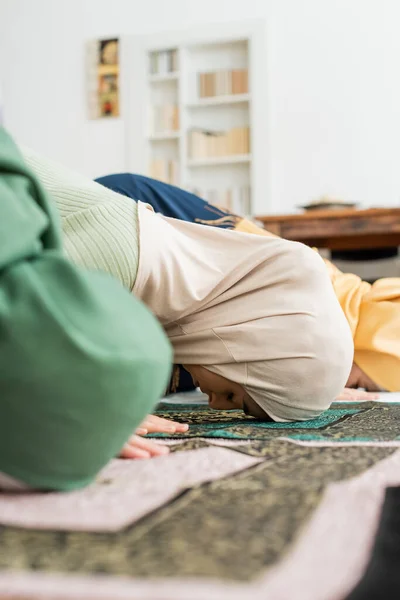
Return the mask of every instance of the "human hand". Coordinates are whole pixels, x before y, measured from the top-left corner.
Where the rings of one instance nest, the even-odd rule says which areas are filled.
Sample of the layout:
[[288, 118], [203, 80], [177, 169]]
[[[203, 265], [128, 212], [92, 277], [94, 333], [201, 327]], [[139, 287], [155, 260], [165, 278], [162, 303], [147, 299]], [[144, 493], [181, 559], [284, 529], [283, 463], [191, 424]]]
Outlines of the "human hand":
[[139, 459], [148, 458], [164, 455], [169, 453], [168, 447], [156, 443], [149, 439], [145, 439], [139, 436], [151, 433], [183, 433], [187, 431], [189, 427], [187, 424], [183, 424], [149, 414], [124, 446], [119, 456], [123, 458]]
[[370, 392], [360, 389], [344, 388], [343, 392], [337, 396], [336, 401], [362, 401], [375, 400], [379, 398], [379, 394], [375, 392]]
[[179, 423], [171, 420], [162, 418], [154, 415], [148, 415], [146, 418], [137, 429], [135, 433], [139, 435], [144, 435], [150, 433], [182, 433], [186, 432], [190, 427], [186, 424]]
[[120, 458], [139, 459], [145, 459], [165, 455], [169, 453], [169, 448], [166, 446], [158, 444], [151, 440], [143, 438], [137, 435], [132, 435], [126, 443], [119, 454]]

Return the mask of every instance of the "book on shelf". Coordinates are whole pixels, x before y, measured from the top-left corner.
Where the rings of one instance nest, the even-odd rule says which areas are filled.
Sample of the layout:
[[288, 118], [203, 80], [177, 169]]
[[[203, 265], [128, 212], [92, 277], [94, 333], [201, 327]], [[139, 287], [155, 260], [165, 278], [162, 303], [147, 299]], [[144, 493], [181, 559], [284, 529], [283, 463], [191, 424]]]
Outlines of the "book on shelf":
[[175, 105], [162, 105], [160, 106], [155, 106], [151, 107], [151, 118], [150, 131], [154, 134], [179, 130], [179, 107]]
[[197, 195], [212, 204], [218, 207], [222, 210], [236, 214], [240, 216], [249, 216], [251, 213], [251, 201], [250, 186], [245, 185], [223, 189], [204, 189], [197, 187], [189, 187], [189, 191]]
[[189, 156], [193, 159], [229, 156], [239, 154], [248, 154], [250, 151], [250, 130], [248, 126], [245, 127], [236, 127], [226, 131], [213, 131], [198, 129], [192, 129], [189, 133]]
[[248, 69], [241, 69], [225, 70], [227, 69], [209, 72], [203, 72], [198, 74], [198, 89], [200, 98], [205, 98], [226, 95], [243, 94], [248, 93]]
[[153, 159], [150, 163], [149, 176], [157, 180], [174, 185], [179, 185], [179, 164], [177, 160], [167, 159]]
[[170, 73], [174, 73], [178, 71], [178, 52], [175, 48], [170, 50], [160, 51], [154, 51], [149, 54], [149, 71], [151, 75], [161, 75]]

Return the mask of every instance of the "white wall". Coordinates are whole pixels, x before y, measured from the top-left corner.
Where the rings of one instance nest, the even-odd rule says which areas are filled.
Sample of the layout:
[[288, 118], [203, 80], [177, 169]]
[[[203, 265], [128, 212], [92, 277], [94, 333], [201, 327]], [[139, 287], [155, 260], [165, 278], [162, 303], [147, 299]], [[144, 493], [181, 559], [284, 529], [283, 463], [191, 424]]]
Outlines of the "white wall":
[[271, 107], [270, 121], [271, 133], [271, 190], [274, 203], [285, 210], [308, 199], [327, 193], [362, 202], [367, 205], [400, 205], [400, 40], [399, 31], [400, 3], [396, 0], [327, 0], [278, 2], [274, 6], [269, 24]]
[[400, 205], [400, 37], [398, 33], [400, 4], [397, 0], [201, 0], [112, 0], [0, 0], [0, 84], [3, 88], [5, 123], [17, 139], [91, 176], [123, 170], [125, 166], [123, 119], [89, 122], [86, 117], [84, 68], [84, 43], [87, 39], [123, 34], [147, 33], [217, 22], [265, 18], [267, 30], [267, 55], [260, 57], [260, 68], [267, 71], [269, 100], [265, 113], [270, 132], [269, 155], [271, 162], [269, 179], [266, 183], [266, 211], [290, 211], [297, 205], [326, 193], [361, 202], [366, 205]]

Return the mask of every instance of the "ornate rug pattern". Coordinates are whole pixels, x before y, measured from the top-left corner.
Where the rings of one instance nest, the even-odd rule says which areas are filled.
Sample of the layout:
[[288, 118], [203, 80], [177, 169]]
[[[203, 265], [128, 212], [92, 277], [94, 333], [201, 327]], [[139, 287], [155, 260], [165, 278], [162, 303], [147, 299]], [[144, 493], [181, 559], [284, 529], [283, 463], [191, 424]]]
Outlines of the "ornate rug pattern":
[[[400, 445], [400, 403], [380, 403], [368, 402], [346, 403], [335, 403], [319, 417], [313, 420], [290, 423], [262, 422], [250, 417], [243, 416], [242, 411], [215, 411], [203, 405], [160, 404], [157, 410], [157, 415], [191, 424], [187, 433], [174, 436], [174, 438], [218, 438], [234, 440], [269, 440], [277, 437], [301, 441], [324, 442], [393, 442]], [[168, 438], [168, 434], [153, 434], [149, 437]]]
[[[40, 522], [40, 512], [29, 522], [11, 520], [12, 495], [4, 505], [0, 496], [0, 597], [46, 598], [103, 598], [103, 583], [110, 587], [114, 581], [113, 600], [126, 597], [159, 600], [168, 600], [186, 598], [201, 599], [246, 597], [263, 598], [268, 589], [280, 589], [278, 597], [283, 600], [292, 600], [286, 584], [286, 572], [298, 579], [296, 598], [310, 600], [343, 600], [368, 557], [368, 540], [372, 539], [385, 485], [400, 483], [400, 404], [368, 403], [335, 404], [318, 419], [295, 424], [260, 423], [235, 411], [216, 412], [203, 405], [159, 405], [159, 415], [190, 423], [190, 431], [170, 439], [158, 435], [170, 444], [172, 455], [153, 460], [150, 468], [143, 460], [139, 471], [130, 470], [127, 460], [118, 472], [117, 482], [109, 481], [112, 493], [100, 495], [102, 512], [97, 512], [87, 528], [76, 526], [77, 506], [91, 507], [90, 498], [96, 497], [96, 485], [104, 485], [104, 476], [90, 489], [76, 493], [81, 498], [61, 496], [59, 521]], [[332, 581], [332, 594], [314, 595], [310, 585], [310, 574], [324, 544], [324, 531], [330, 527], [331, 543], [337, 553], [329, 557], [334, 564], [323, 583], [329, 592], [329, 577]], [[351, 528], [354, 540], [359, 542], [352, 556], [359, 566], [342, 578], [340, 590], [334, 582]], [[139, 481], [147, 477], [163, 482], [176, 481], [163, 496], [164, 484], [152, 488], [146, 510]], [[331, 525], [331, 516], [346, 523], [346, 530]], [[129, 480], [130, 476], [138, 478], [135, 487]], [[310, 546], [308, 536], [319, 543]], [[122, 514], [128, 505], [129, 519]], [[25, 498], [27, 515], [30, 500]]]

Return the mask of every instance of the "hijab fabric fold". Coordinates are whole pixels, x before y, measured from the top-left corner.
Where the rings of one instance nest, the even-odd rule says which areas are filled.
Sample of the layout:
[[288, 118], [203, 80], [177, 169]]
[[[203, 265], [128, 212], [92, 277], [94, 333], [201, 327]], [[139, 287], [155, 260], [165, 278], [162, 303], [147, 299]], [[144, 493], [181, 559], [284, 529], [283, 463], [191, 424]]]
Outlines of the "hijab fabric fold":
[[181, 364], [197, 364], [242, 385], [256, 402], [274, 419], [280, 421], [312, 418], [327, 408], [344, 387], [352, 365], [353, 347], [350, 330], [336, 297], [322, 259], [312, 250], [303, 245], [281, 239], [217, 229], [163, 217], [149, 210], [147, 205], [139, 203], [140, 255], [137, 279], [133, 291], [160, 319], [173, 346], [175, 362]]

